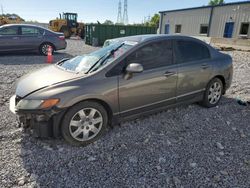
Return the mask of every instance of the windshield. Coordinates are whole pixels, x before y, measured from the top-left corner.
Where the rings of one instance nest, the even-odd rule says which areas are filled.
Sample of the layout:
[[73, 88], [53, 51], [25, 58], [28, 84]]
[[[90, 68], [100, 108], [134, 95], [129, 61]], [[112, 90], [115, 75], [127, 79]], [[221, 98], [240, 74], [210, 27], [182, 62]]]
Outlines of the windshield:
[[129, 43], [125, 42], [118, 42], [105, 47], [100, 49], [92, 53], [82, 56], [78, 56], [74, 58], [65, 61], [59, 64], [59, 66], [67, 70], [71, 71], [88, 73], [90, 69], [95, 71], [97, 70], [104, 65], [111, 62], [119, 57], [131, 48], [134, 44]]

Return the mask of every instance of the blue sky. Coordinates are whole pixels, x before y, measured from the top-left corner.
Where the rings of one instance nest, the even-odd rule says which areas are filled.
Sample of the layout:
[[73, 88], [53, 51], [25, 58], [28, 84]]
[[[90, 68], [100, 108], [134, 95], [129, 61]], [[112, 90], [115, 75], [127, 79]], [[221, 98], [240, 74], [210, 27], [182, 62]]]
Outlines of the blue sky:
[[[82, 21], [86, 23], [94, 22], [98, 21], [102, 22], [107, 19], [111, 20], [115, 22], [117, 20], [118, 4], [118, 0], [74, 0], [76, 1], [58, 0], [0, 0], [0, 7], [2, 4], [5, 13], [14, 13], [18, 14], [26, 20], [36, 20], [40, 22], [47, 22], [52, 19], [58, 17], [60, 12], [74, 12], [78, 13], [79, 17], [79, 21]], [[209, 0], [147, 0], [128, 0], [128, 7], [129, 23], [141, 23], [144, 18], [148, 16], [163, 10], [167, 10], [185, 8], [207, 5]], [[226, 0], [226, 2], [239, 2], [236, 0]]]

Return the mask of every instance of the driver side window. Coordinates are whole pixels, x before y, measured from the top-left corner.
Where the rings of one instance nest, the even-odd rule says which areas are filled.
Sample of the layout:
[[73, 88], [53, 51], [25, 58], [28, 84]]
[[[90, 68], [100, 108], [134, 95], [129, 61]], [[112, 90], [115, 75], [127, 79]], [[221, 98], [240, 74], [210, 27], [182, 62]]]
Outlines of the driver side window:
[[166, 41], [155, 42], [142, 47], [131, 54], [124, 60], [122, 61], [110, 70], [106, 75], [108, 77], [116, 76], [121, 74], [125, 69], [128, 64], [133, 63], [138, 63], [142, 65], [144, 69], [144, 70], [148, 70], [161, 67], [167, 66], [173, 64], [173, 54], [172, 41], [170, 40], [164, 40]]
[[169, 65], [173, 63], [173, 62], [172, 41], [168, 40], [165, 41], [155, 42], [147, 45], [141, 48], [130, 55], [127, 59], [128, 62], [131, 63], [138, 63], [142, 65], [144, 69], [144, 70], [148, 70], [165, 66]]

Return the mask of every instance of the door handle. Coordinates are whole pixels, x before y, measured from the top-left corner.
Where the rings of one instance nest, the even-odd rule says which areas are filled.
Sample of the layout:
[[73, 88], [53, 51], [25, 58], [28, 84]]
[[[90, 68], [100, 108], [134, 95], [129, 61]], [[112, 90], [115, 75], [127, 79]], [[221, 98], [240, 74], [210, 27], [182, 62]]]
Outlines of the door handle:
[[13, 37], [14, 41], [15, 40], [19, 39], [19, 37]]
[[207, 64], [202, 64], [201, 67], [203, 69], [208, 69], [210, 66]]
[[166, 77], [169, 77], [175, 75], [177, 73], [173, 72], [168, 72], [168, 71], [164, 73], [165, 78]]

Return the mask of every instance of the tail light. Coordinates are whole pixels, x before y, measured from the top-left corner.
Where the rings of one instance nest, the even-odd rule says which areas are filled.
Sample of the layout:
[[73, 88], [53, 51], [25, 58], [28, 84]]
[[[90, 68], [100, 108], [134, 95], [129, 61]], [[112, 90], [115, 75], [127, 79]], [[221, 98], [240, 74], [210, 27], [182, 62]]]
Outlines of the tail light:
[[65, 36], [59, 36], [60, 41], [61, 40], [65, 40]]

